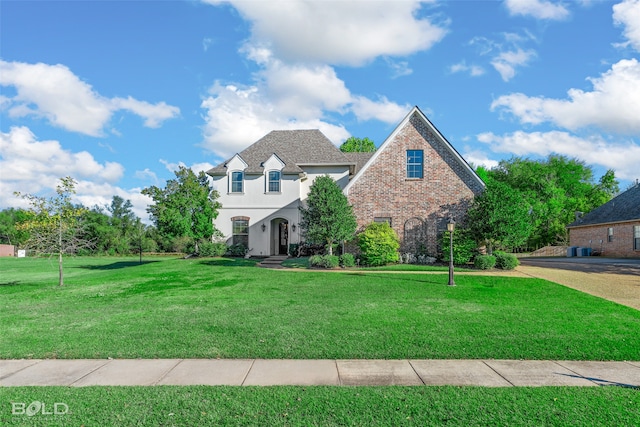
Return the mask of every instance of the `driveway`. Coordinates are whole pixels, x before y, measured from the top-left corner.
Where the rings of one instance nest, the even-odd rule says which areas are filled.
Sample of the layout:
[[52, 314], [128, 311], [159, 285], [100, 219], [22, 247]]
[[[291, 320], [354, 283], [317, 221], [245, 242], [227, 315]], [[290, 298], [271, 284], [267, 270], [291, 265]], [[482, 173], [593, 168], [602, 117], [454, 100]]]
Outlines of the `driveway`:
[[582, 257], [560, 258], [531, 257], [520, 259], [521, 264], [516, 270], [526, 275], [547, 280], [640, 310], [640, 259], [620, 259], [597, 257]]

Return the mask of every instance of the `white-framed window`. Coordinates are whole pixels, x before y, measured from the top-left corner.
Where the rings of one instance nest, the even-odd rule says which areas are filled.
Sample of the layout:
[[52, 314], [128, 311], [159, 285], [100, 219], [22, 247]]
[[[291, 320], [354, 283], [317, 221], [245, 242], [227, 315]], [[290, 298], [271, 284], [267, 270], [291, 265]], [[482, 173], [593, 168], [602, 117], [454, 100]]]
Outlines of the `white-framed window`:
[[233, 217], [232, 220], [232, 244], [236, 245], [241, 244], [248, 248], [249, 246], [249, 218], [245, 217]]
[[634, 229], [634, 250], [640, 251], [640, 226], [634, 226], [633, 231]]
[[243, 193], [244, 179], [244, 172], [240, 171], [234, 171], [232, 172], [231, 173], [231, 177], [230, 192], [233, 193]]
[[423, 150], [407, 150], [406, 155], [406, 177], [409, 179], [423, 179], [424, 159], [424, 154]]
[[608, 242], [612, 242], [613, 240], [614, 231], [613, 233], [613, 227], [608, 227], [608, 231], [607, 240]]
[[277, 171], [269, 171], [267, 175], [267, 192], [272, 193], [281, 193], [281, 172], [276, 170]]

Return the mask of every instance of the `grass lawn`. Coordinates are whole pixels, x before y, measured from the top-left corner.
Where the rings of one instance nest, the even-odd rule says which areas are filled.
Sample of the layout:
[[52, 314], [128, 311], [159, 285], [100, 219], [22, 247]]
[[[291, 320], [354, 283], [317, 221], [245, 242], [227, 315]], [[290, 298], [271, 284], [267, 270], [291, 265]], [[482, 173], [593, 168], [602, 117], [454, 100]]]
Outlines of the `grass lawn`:
[[57, 264], [47, 259], [0, 259], [0, 358], [382, 358], [481, 358], [595, 360], [640, 360], [640, 312], [544, 280], [502, 277], [456, 276], [457, 287], [447, 287], [447, 274], [333, 273], [258, 269], [250, 259], [193, 259], [153, 258], [140, 265], [135, 258], [67, 258], [65, 287], [57, 287]]
[[[0, 424], [22, 426], [226, 426], [242, 425], [261, 426], [368, 426], [372, 425], [407, 426], [447, 425], [456, 426], [637, 426], [640, 421], [640, 394], [637, 390], [614, 387], [587, 387], [581, 388], [559, 387], [523, 388], [432, 387], [197, 387], [32, 387], [0, 388]], [[53, 405], [58, 402], [66, 404], [69, 413], [59, 415], [38, 413], [32, 416], [12, 414], [12, 402], [30, 403], [35, 401], [45, 403], [45, 412], [53, 412]], [[57, 412], [65, 412], [62, 405]]]

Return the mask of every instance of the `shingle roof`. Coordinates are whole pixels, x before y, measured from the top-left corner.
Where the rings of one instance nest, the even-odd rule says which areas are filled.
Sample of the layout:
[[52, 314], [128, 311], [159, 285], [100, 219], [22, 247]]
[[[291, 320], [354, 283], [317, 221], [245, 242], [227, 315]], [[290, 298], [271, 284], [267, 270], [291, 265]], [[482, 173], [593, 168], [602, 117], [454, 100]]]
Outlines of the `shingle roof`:
[[590, 225], [620, 222], [636, 220], [640, 220], [640, 185], [636, 185], [612, 199], [608, 202], [593, 210], [569, 225], [568, 228]]
[[[238, 154], [249, 165], [245, 170], [245, 174], [261, 174], [265, 171], [261, 164], [270, 158], [272, 154], [276, 154], [285, 164], [282, 173], [299, 173], [303, 172], [299, 165], [323, 164], [346, 165], [355, 163], [347, 158], [321, 131], [317, 130], [286, 130], [272, 131]], [[227, 174], [226, 165], [230, 159], [211, 169], [206, 173], [213, 176]]]
[[359, 171], [374, 154], [374, 152], [346, 152], [344, 154], [349, 161], [355, 164], [355, 168], [352, 174], [354, 175], [358, 173]]

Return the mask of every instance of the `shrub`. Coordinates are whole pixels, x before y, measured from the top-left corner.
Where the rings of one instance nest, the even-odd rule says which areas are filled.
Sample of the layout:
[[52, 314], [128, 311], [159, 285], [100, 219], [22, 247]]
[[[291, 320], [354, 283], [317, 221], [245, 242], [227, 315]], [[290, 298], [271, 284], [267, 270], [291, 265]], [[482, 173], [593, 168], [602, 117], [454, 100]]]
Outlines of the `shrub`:
[[333, 255], [314, 255], [309, 258], [309, 265], [312, 267], [325, 268], [329, 269], [336, 268], [340, 265], [340, 257]]
[[498, 251], [494, 252], [496, 259], [496, 267], [505, 270], [512, 270], [517, 267], [520, 263], [516, 256], [513, 254]]
[[300, 244], [296, 243], [291, 243], [290, 245], [289, 243], [289, 248], [288, 255], [291, 256], [297, 257], [299, 254], [299, 252]]
[[223, 256], [227, 251], [227, 247], [225, 243], [202, 242], [198, 245], [199, 247], [199, 255], [205, 257], [216, 257]]
[[[468, 263], [475, 253], [477, 245], [474, 240], [470, 237], [469, 232], [465, 228], [459, 227], [454, 231], [453, 240], [453, 260], [454, 264], [459, 265]], [[449, 262], [450, 248], [450, 237], [448, 231], [444, 231], [441, 237], [442, 259], [445, 262]]]
[[398, 238], [394, 230], [386, 223], [372, 223], [367, 226], [363, 232], [358, 235], [358, 242], [361, 252], [361, 257], [364, 264], [372, 266], [379, 266], [391, 263], [398, 262], [399, 258], [398, 251], [400, 245]]
[[481, 270], [486, 270], [490, 269], [494, 267], [496, 263], [496, 257], [492, 255], [477, 255], [475, 258], [474, 263], [474, 267]]
[[226, 253], [228, 256], [235, 257], [243, 257], [248, 253], [248, 249], [245, 245], [241, 244], [234, 244], [236, 245], [231, 245], [227, 247], [227, 249]]
[[353, 254], [347, 253], [345, 253], [340, 256], [340, 265], [343, 267], [354, 267], [355, 265], [355, 258]]

